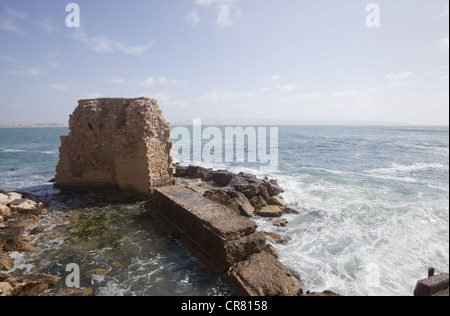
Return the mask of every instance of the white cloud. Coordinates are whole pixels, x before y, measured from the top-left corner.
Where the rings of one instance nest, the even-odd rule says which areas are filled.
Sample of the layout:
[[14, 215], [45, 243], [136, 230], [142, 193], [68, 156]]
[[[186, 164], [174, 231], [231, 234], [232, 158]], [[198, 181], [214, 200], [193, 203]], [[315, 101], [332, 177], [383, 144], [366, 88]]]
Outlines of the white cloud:
[[280, 79], [282, 77], [280, 75], [276, 75], [270, 78], [271, 81], [276, 81]]
[[84, 96], [84, 99], [95, 99], [102, 98], [105, 96], [102, 93], [98, 92], [92, 92], [94, 93], [90, 93]]
[[440, 14], [439, 12], [438, 18], [442, 18], [450, 16], [449, 15], [449, 5], [447, 4], [444, 8]]
[[404, 72], [397, 72], [399, 73], [393, 72], [389, 73], [386, 77], [389, 81], [389, 86], [402, 86], [411, 84], [417, 76], [416, 74], [411, 72], [406, 71]]
[[125, 82], [127, 80], [123, 78], [113, 78], [107, 81], [110, 83], [115, 84], [120, 84]]
[[259, 77], [258, 80], [261, 80], [269, 82], [274, 82], [278, 81], [281, 77], [281, 75], [277, 75], [279, 74], [275, 75], [271, 77], [265, 78], [267, 77]]
[[276, 91], [279, 92], [286, 92], [290, 91], [295, 90], [296, 86], [295, 84], [288, 84], [290, 85], [286, 85], [279, 87], [280, 88]]
[[195, 4], [208, 7], [215, 6], [217, 17], [216, 22], [219, 27], [228, 27], [234, 25], [238, 19], [241, 15], [241, 10], [236, 6], [237, 0], [195, 0]]
[[61, 84], [55, 83], [53, 84], [49, 84], [48, 87], [49, 89], [56, 90], [64, 92], [67, 92], [69, 90], [69, 86], [65, 84]]
[[217, 20], [217, 25], [220, 27], [226, 27], [234, 25], [236, 21], [239, 17], [241, 15], [241, 11], [239, 9], [235, 8], [234, 8], [232, 4], [220, 4], [217, 8], [218, 15]]
[[153, 77], [149, 77], [146, 79], [142, 80], [134, 79], [129, 82], [130, 85], [137, 85], [145, 87], [147, 87], [151, 86], [155, 84], [155, 79]]
[[4, 73], [12, 75], [24, 77], [22, 76], [31, 76], [38, 77], [43, 74], [46, 73], [37, 67], [32, 67], [20, 66], [16, 68], [4, 71]]
[[124, 78], [113, 78], [108, 80], [108, 83], [115, 84], [122, 84], [126, 83], [129, 85], [135, 85], [140, 86], [147, 87], [157, 84], [155, 83], [162, 84], [175, 84], [179, 83], [178, 81], [164, 76], [160, 76], [158, 79], [152, 78], [154, 77], [149, 77], [143, 80], [137, 79], [128, 80]]
[[357, 97], [362, 95], [363, 94], [359, 91], [355, 89], [349, 89], [345, 90], [335, 93], [334, 96], [343, 97]]
[[448, 37], [441, 39], [439, 42], [440, 47], [444, 48], [448, 50], [449, 48], [449, 37]]
[[158, 83], [163, 84], [172, 84], [177, 83], [177, 80], [170, 79], [166, 77], [163, 76], [158, 78]]
[[40, 21], [37, 21], [36, 24], [37, 25], [44, 29], [49, 35], [53, 34], [56, 30], [55, 26], [46, 18], [45, 18]]
[[270, 89], [266, 87], [262, 87], [262, 88], [255, 89], [249, 92], [244, 94], [244, 96], [251, 97], [259, 97], [263, 95], [267, 92], [271, 90]]
[[322, 92], [314, 92], [306, 94], [301, 94], [297, 95], [297, 98], [301, 99], [305, 99], [308, 100], [317, 98], [321, 96], [322, 94]]
[[213, 102], [219, 102], [231, 100], [236, 98], [239, 97], [239, 94], [231, 92], [224, 91], [220, 89], [214, 89], [209, 93], [203, 96], [198, 98], [200, 101]]
[[27, 14], [22, 12], [17, 11], [10, 8], [6, 7], [6, 10], [7, 16], [0, 21], [0, 28], [4, 29], [4, 30], [17, 33], [22, 34], [24, 33], [18, 23], [18, 20], [24, 20], [27, 18]]
[[0, 54], [0, 59], [6, 62], [11, 63], [20, 63], [18, 62], [20, 61], [15, 58], [9, 56], [1, 55]]
[[[384, 88], [381, 84], [376, 86], [370, 87], [366, 85], [362, 85], [357, 88], [348, 89], [334, 93], [333, 92], [333, 96], [337, 97], [348, 98], [356, 98], [361, 101], [365, 100], [369, 100], [374, 93]], [[317, 92], [318, 96], [322, 93], [318, 92]]]
[[77, 29], [71, 37], [89, 46], [95, 51], [99, 53], [109, 53], [120, 52], [124, 53], [128, 55], [139, 56], [146, 51], [152, 48], [154, 42], [142, 45], [130, 46], [123, 43], [114, 39], [109, 38], [104, 36], [90, 36], [82, 29]]
[[388, 79], [392, 81], [403, 81], [415, 77], [415, 74], [410, 72], [398, 72], [400, 73], [391, 72], [385, 77]]
[[186, 22], [192, 24], [190, 25], [196, 26], [200, 21], [200, 19], [199, 14], [197, 10], [195, 10], [190, 12], [186, 15], [185, 20]]

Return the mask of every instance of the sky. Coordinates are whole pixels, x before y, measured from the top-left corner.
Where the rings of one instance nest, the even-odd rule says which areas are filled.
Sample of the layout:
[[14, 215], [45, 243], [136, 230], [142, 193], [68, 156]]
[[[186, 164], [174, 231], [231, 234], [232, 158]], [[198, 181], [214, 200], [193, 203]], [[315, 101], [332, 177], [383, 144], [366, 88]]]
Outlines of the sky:
[[79, 100], [103, 97], [149, 97], [157, 100], [167, 120], [173, 124], [199, 119], [227, 123], [258, 124], [312, 122], [398, 122], [419, 125], [449, 125], [449, 0], [159, 0], [78, 0], [80, 24], [76, 28], [76, 11], [65, 11], [70, 1], [40, 0], [1, 0], [0, 5], [0, 124], [67, 123]]

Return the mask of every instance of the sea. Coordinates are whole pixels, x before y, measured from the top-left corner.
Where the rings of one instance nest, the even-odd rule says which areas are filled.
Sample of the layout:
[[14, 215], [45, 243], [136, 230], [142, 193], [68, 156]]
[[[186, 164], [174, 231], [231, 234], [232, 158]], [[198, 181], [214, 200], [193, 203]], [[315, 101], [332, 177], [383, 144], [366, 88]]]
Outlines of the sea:
[[[300, 274], [304, 290], [318, 291], [329, 290], [347, 296], [411, 296], [417, 281], [427, 277], [428, 267], [434, 267], [437, 273], [449, 272], [449, 128], [420, 126], [278, 126], [278, 167], [269, 171], [251, 163], [201, 163], [206, 167], [252, 173], [261, 178], [268, 177], [277, 180], [286, 192], [280, 196], [300, 213], [285, 215], [289, 225], [281, 228], [273, 227], [270, 220], [258, 217], [254, 218], [260, 230], [275, 232], [283, 236], [288, 243], [274, 244], [280, 255], [280, 261]], [[235, 294], [218, 276], [208, 274], [201, 265], [146, 214], [140, 203], [81, 207], [70, 199], [62, 202], [49, 180], [54, 177], [59, 156], [60, 136], [69, 134], [69, 128], [52, 127], [48, 128], [0, 128], [0, 190], [32, 193], [51, 204], [51, 212], [34, 225], [46, 229], [43, 234], [29, 236], [31, 243], [41, 250], [33, 254], [10, 253], [15, 262], [14, 269], [7, 273], [48, 273], [60, 277], [60, 283], [48, 293], [55, 293], [66, 288], [70, 271], [66, 268], [73, 263], [79, 266], [81, 287], [92, 288], [95, 296], [226, 296]]]

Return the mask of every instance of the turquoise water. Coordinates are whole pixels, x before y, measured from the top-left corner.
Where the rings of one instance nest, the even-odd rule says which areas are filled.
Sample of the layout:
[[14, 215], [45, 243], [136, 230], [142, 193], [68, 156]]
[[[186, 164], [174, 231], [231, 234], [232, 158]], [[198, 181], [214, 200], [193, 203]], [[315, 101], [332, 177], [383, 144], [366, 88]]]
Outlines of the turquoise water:
[[[287, 228], [273, 228], [266, 219], [255, 218], [261, 229], [275, 231], [291, 239], [287, 245], [276, 245], [282, 262], [300, 273], [305, 289], [318, 291], [329, 289], [345, 295], [411, 295], [416, 281], [426, 276], [428, 267], [433, 266], [439, 272], [449, 272], [449, 127], [293, 127], [279, 127], [279, 169], [263, 172], [254, 164], [203, 163], [205, 167], [226, 168], [235, 171], [245, 171], [277, 179], [285, 189], [284, 199], [300, 211], [300, 215], [288, 215], [289, 224]], [[17, 269], [23, 269], [65, 275], [64, 267], [69, 262], [79, 262], [82, 271], [101, 267], [108, 272], [104, 276], [82, 277], [83, 285], [93, 287], [96, 295], [230, 295], [230, 291], [217, 277], [211, 276], [174, 241], [168, 238], [152, 220], [144, 219], [139, 205], [133, 205], [75, 210], [66, 205], [56, 205], [58, 210], [43, 221], [51, 237], [36, 237], [35, 243], [49, 249], [28, 257], [17, 254]], [[54, 170], [58, 160], [59, 135], [67, 135], [68, 128], [34, 128], [30, 129], [0, 129], [0, 189], [29, 191], [43, 196], [56, 193], [51, 184], [44, 183], [54, 176]], [[103, 239], [101, 231], [111, 230], [111, 236]], [[112, 262], [121, 262], [120, 268], [114, 268]]]

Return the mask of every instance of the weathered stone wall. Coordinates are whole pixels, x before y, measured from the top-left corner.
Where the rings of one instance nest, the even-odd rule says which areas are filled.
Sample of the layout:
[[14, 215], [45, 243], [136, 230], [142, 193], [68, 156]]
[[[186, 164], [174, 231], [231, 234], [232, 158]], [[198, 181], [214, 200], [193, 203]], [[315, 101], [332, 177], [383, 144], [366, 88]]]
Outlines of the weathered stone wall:
[[86, 192], [96, 192], [119, 191], [130, 193], [139, 197], [147, 198], [154, 188], [171, 185], [174, 171], [172, 164], [170, 135], [171, 131], [170, 126], [163, 118], [156, 100], [146, 98], [128, 99], [119, 99], [103, 98], [91, 100], [81, 100], [70, 118], [69, 124], [71, 132], [68, 136], [61, 137], [60, 160], [56, 170], [55, 185], [58, 189]]

